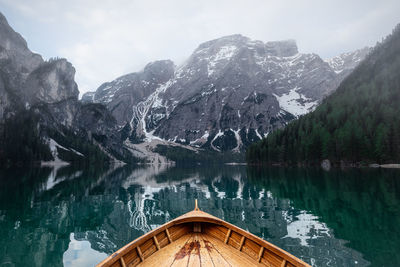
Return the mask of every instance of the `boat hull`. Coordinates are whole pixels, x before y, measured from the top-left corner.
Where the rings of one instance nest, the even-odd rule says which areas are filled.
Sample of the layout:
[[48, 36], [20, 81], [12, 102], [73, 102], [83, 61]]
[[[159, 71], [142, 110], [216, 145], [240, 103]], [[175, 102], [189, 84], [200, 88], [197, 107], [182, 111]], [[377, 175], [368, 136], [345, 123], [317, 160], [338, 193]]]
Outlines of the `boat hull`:
[[274, 245], [242, 229], [209, 214], [198, 210], [195, 210], [179, 217], [142, 236], [130, 243], [111, 255], [97, 266], [110, 266], [117, 267], [134, 266], [281, 266], [311, 266], [296, 257]]

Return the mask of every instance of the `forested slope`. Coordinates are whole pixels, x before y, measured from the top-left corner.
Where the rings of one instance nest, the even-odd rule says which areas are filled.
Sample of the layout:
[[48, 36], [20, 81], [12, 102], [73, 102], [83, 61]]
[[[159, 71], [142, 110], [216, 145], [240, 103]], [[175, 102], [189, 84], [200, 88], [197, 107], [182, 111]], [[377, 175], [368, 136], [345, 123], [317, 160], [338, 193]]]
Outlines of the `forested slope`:
[[276, 163], [292, 164], [301, 163], [311, 164], [326, 159], [336, 162], [344, 161], [348, 163], [364, 162], [393, 163], [400, 163], [400, 24], [395, 27], [391, 35], [378, 44], [366, 58], [341, 84], [335, 93], [325, 99], [321, 105], [313, 112], [301, 117], [283, 129], [275, 131], [266, 138], [248, 148], [246, 157], [248, 162], [256, 164], [263, 163], [267, 164]]

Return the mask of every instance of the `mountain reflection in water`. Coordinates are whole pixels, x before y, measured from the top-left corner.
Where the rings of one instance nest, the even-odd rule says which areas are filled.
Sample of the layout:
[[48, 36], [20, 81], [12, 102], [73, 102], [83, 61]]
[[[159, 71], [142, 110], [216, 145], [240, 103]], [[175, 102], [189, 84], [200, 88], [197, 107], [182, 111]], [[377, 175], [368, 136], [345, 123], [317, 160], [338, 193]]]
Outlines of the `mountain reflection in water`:
[[259, 169], [241, 166], [199, 166], [195, 168], [172, 167], [168, 168], [164, 166], [134, 167], [125, 166], [105, 169], [100, 167], [78, 169], [71, 167], [0, 171], [0, 266], [26, 265], [43, 266], [86, 266], [95, 264], [117, 249], [145, 233], [180, 215], [193, 209], [195, 198], [199, 199], [199, 205], [201, 209], [253, 233], [288, 251], [298, 257], [316, 266], [392, 266], [400, 264], [400, 257], [397, 253], [400, 249], [400, 172], [396, 170], [333, 170], [327, 173], [317, 169], [289, 169], [277, 168]]

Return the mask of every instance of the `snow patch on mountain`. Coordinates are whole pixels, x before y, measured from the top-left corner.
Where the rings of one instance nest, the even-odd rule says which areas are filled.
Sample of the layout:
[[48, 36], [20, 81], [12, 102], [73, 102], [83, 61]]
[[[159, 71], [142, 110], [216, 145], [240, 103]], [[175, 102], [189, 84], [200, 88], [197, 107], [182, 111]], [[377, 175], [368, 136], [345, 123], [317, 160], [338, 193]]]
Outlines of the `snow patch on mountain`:
[[317, 106], [318, 102], [319, 101], [312, 101], [312, 99], [306, 97], [297, 91], [301, 88], [297, 87], [296, 87], [292, 89], [286, 94], [281, 94], [283, 95], [279, 96], [275, 93], [274, 95], [278, 101], [281, 108], [290, 113], [296, 116], [304, 115], [305, 114], [311, 111]]
[[350, 70], [360, 63], [371, 50], [372, 49], [368, 47], [364, 47], [366, 48], [359, 49], [352, 52], [346, 52], [332, 58], [325, 60], [329, 65], [335, 72], [337, 74], [339, 74], [346, 70]]
[[233, 57], [238, 48], [236, 46], [232, 45], [228, 45], [226, 46], [222, 46], [217, 53], [210, 58], [208, 60], [208, 76], [211, 76], [215, 71], [218, 64], [224, 61], [226, 61]]
[[331, 68], [335, 71], [335, 73], [339, 74], [340, 73], [344, 70], [343, 68], [344, 62], [343, 58], [340, 56], [336, 56], [332, 58], [327, 60], [327, 62]]
[[[294, 118], [312, 111], [322, 99], [334, 91], [340, 82], [363, 57], [362, 53], [356, 55], [346, 54], [337, 60], [336, 69], [317, 55], [299, 53], [296, 43], [292, 40], [269, 42], [254, 41], [240, 35], [232, 35], [202, 43], [187, 60], [177, 68], [173, 64], [161, 64], [155, 69], [150, 65], [148, 66], [154, 69], [130, 75], [139, 75], [140, 80], [131, 78], [132, 86], [128, 86], [131, 82], [112, 84], [118, 91], [111, 102], [103, 101], [123, 126], [130, 122], [129, 138], [135, 142], [147, 142], [156, 141], [183, 143], [199, 149], [206, 146], [216, 151], [241, 150], [250, 143], [265, 137], [270, 132], [285, 125]], [[107, 83], [98, 90], [101, 95], [112, 96]], [[170, 75], [166, 76], [161, 75], [164, 69], [170, 71]], [[340, 65], [347, 71], [339, 71]]]

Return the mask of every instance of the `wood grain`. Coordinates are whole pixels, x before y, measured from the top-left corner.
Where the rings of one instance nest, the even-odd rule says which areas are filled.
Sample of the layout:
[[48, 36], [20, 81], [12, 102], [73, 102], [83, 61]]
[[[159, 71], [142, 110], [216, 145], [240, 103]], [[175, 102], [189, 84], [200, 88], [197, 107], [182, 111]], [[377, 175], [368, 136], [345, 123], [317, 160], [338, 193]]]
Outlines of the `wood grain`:
[[97, 265], [100, 267], [105, 267], [112, 266], [117, 267], [134, 266], [138, 265], [145, 266], [154, 266], [158, 267], [176, 265], [189, 266], [206, 266], [205, 264], [212, 266], [256, 266], [259, 264], [266, 266], [290, 267], [295, 266], [309, 267], [310, 266], [289, 253], [266, 241], [240, 228], [199, 210], [196, 210], [185, 214], [161, 226], [138, 238], [117, 251]]
[[159, 244], [156, 236], [153, 236], [153, 239], [156, 246], [157, 250], [160, 250], [160, 245]]
[[224, 243], [226, 244], [228, 241], [231, 233], [231, 229], [228, 229], [228, 231], [225, 238]]

